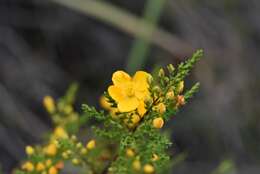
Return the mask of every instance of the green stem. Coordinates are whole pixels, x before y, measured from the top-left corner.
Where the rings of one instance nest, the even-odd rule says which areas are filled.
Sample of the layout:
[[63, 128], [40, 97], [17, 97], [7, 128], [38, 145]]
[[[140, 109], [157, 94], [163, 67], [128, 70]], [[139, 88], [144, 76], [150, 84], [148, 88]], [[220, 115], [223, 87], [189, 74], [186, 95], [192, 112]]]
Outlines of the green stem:
[[[193, 49], [190, 44], [187, 43], [170, 33], [158, 28], [152, 27], [151, 28], [151, 24], [139, 19], [135, 16], [131, 14], [104, 1], [94, 0], [49, 0], [56, 3], [77, 11], [82, 13], [90, 17], [93, 17], [103, 22], [113, 26], [120, 30], [129, 34], [137, 38], [141, 38], [146, 40], [152, 43], [168, 52], [173, 55], [178, 57], [180, 56], [182, 57], [193, 52]], [[164, 1], [162, 0], [156, 0], [159, 1]]]
[[[138, 69], [142, 69], [145, 62], [151, 46], [150, 42], [153, 32], [149, 32], [148, 34], [147, 32], [147, 38], [145, 39], [141, 37], [135, 39], [133, 46], [130, 52], [129, 59], [127, 64], [127, 68], [126, 68], [128, 72], [132, 73]], [[162, 10], [167, 0], [147, 0], [147, 2], [145, 8], [143, 21], [149, 23], [150, 31], [154, 31], [156, 27], [158, 21]]]

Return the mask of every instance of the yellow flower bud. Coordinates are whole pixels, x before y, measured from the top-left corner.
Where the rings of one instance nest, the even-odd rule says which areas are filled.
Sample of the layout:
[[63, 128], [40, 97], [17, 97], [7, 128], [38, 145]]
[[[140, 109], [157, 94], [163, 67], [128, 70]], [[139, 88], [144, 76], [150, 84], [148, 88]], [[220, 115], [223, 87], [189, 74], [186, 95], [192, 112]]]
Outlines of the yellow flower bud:
[[165, 75], [165, 73], [163, 69], [161, 67], [158, 73], [159, 78], [160, 77], [164, 77]]
[[36, 166], [36, 170], [39, 171], [43, 171], [45, 169], [45, 165], [41, 162], [38, 162]]
[[68, 138], [68, 134], [67, 133], [63, 127], [58, 126], [58, 127], [55, 128], [54, 133], [55, 138], [59, 138], [64, 139]]
[[83, 147], [82, 143], [80, 142], [76, 144], [76, 148], [80, 149], [81, 148]]
[[91, 140], [87, 143], [86, 148], [90, 150], [95, 148], [96, 145], [96, 141], [95, 140]]
[[173, 65], [171, 64], [170, 63], [167, 67], [167, 68], [170, 73], [174, 72], [175, 69]]
[[75, 142], [76, 140], [77, 142], [77, 138], [76, 135], [72, 135], [71, 138], [71, 140]]
[[28, 171], [28, 172], [32, 172], [34, 170], [34, 166], [32, 162], [29, 161], [27, 162], [22, 165], [22, 169]]
[[126, 151], [126, 155], [129, 157], [134, 157], [135, 153], [131, 148], [127, 148]]
[[141, 162], [138, 160], [134, 160], [132, 165], [134, 170], [139, 171], [141, 168]]
[[67, 152], [63, 152], [62, 155], [62, 156], [64, 159], [68, 159], [69, 157], [68, 153]]
[[31, 146], [26, 146], [26, 150], [25, 148], [26, 152], [27, 153], [25, 154], [30, 155], [34, 154], [35, 151], [33, 147]]
[[57, 174], [58, 172], [58, 170], [53, 166], [49, 168], [48, 174]]
[[164, 124], [164, 120], [160, 117], [156, 118], [153, 120], [153, 126], [158, 129], [162, 128]]
[[46, 109], [49, 113], [54, 113], [56, 108], [55, 109], [55, 104], [54, 99], [50, 96], [45, 96], [43, 100], [43, 104]]
[[53, 143], [52, 142], [51, 144], [47, 145], [48, 146], [44, 148], [45, 155], [46, 154], [50, 156], [52, 156], [56, 155], [57, 151], [57, 148], [55, 144]]
[[87, 154], [87, 149], [86, 148], [82, 148], [80, 152], [80, 154], [85, 155]]
[[110, 104], [107, 100], [107, 99], [103, 94], [100, 98], [99, 102], [101, 107], [107, 110], [110, 110], [111, 109], [111, 105]]
[[146, 164], [143, 169], [144, 171], [144, 173], [149, 174], [154, 173], [155, 169], [154, 168], [151, 164]]
[[178, 94], [183, 92], [184, 86], [184, 81], [182, 81], [178, 84], [177, 88], [177, 92]]
[[167, 91], [166, 98], [172, 100], [173, 100], [175, 95], [174, 94], [174, 93], [171, 89], [168, 93]]
[[166, 105], [165, 107], [164, 103], [159, 103], [157, 107], [159, 112], [159, 113], [163, 114], [166, 110]]
[[158, 155], [154, 154], [153, 153], [152, 161], [157, 161], [159, 159]]
[[72, 158], [72, 162], [74, 165], [78, 165], [80, 163], [79, 159], [75, 158], [73, 160]]

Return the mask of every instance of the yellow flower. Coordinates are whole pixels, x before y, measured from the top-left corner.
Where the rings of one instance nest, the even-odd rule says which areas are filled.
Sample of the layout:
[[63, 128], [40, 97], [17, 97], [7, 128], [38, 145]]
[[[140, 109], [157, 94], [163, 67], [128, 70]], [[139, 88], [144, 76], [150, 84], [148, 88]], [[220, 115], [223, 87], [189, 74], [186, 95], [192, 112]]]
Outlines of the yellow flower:
[[38, 171], [43, 171], [45, 169], [45, 165], [41, 162], [39, 162], [38, 164], [37, 162], [36, 169]]
[[126, 155], [129, 157], [134, 157], [135, 153], [131, 148], [127, 148], [126, 151]]
[[160, 117], [156, 118], [153, 120], [153, 126], [158, 129], [162, 128], [164, 124], [164, 120]]
[[154, 167], [150, 164], [146, 164], [143, 169], [144, 171], [144, 173], [149, 174], [154, 173]]
[[50, 166], [48, 173], [51, 174], [57, 174], [58, 172], [58, 171], [53, 165], [51, 168]]
[[45, 96], [43, 100], [43, 102], [44, 106], [49, 113], [54, 113], [56, 108], [55, 109], [55, 104], [54, 99], [50, 96]]
[[52, 156], [56, 155], [57, 151], [57, 148], [55, 144], [52, 143], [48, 145], [44, 148], [44, 151], [47, 155]]
[[26, 146], [26, 150], [25, 148], [26, 152], [27, 153], [25, 154], [30, 155], [34, 154], [35, 151], [33, 147], [31, 146]]
[[140, 104], [140, 102], [144, 101], [149, 98], [149, 89], [148, 91], [149, 85], [148, 80], [151, 76], [151, 75], [143, 71], [137, 71], [132, 79], [128, 74], [123, 71], [116, 71], [113, 75], [112, 77], [113, 85], [109, 86], [108, 91], [109, 95], [117, 102], [119, 111], [122, 112], [129, 112], [134, 110], [137, 109]]
[[54, 133], [54, 137], [57, 138], [65, 139], [68, 138], [68, 134], [67, 133], [63, 127], [58, 126], [58, 127], [55, 128]]
[[32, 162], [28, 161], [22, 165], [22, 169], [28, 171], [28, 172], [32, 172], [34, 170], [34, 166]]
[[86, 148], [90, 150], [95, 148], [96, 144], [95, 140], [91, 140], [87, 143]]
[[141, 164], [139, 160], [134, 160], [132, 165], [134, 170], [135, 170], [139, 171], [141, 168]]

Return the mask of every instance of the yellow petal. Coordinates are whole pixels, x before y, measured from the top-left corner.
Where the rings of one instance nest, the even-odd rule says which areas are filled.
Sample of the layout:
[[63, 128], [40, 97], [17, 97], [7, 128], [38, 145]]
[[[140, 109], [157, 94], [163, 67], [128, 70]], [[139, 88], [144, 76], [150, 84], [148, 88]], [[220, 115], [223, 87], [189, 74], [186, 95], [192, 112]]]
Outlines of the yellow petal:
[[149, 76], [151, 76], [150, 74], [143, 71], [137, 71], [134, 76], [133, 79], [134, 84], [135, 82], [135, 88], [141, 90], [145, 90], [149, 87], [148, 80]]
[[118, 87], [114, 85], [110, 85], [112, 86], [109, 86], [108, 91], [109, 95], [117, 102], [118, 102], [124, 99], [124, 97], [121, 89]]
[[145, 100], [149, 99], [150, 94], [148, 90], [135, 90], [135, 96], [140, 100]]
[[113, 73], [112, 78], [113, 84], [116, 86], [121, 87], [125, 86], [126, 83], [131, 81], [131, 78], [128, 74], [123, 71], [115, 71], [117, 72]]
[[138, 107], [139, 103], [140, 102], [136, 99], [138, 98], [132, 97], [131, 98], [127, 98], [123, 100], [119, 101], [118, 106], [119, 111], [122, 112], [129, 112], [134, 110]]
[[147, 111], [145, 107], [145, 103], [142, 101], [141, 101], [137, 109], [138, 114], [142, 117], [143, 117], [146, 112]]

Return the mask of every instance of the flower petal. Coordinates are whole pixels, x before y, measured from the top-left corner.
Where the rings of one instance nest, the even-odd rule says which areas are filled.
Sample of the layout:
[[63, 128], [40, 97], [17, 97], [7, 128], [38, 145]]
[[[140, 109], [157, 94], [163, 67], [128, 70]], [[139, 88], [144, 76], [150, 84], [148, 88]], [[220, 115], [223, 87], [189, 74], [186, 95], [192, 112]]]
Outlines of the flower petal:
[[139, 103], [138, 99], [134, 97], [130, 97], [132, 98], [126, 98], [123, 100], [119, 101], [118, 106], [119, 111], [122, 112], [129, 112], [134, 110], [138, 107]]
[[148, 86], [149, 88], [148, 79], [151, 75], [150, 74], [143, 71], [137, 71], [134, 76], [133, 79], [134, 84], [135, 82], [135, 88], [139, 90], [144, 90], [148, 88]]
[[108, 91], [109, 95], [117, 102], [118, 102], [124, 99], [124, 96], [120, 88], [114, 85], [110, 85], [112, 86], [109, 86]]
[[117, 72], [113, 73], [112, 79], [113, 83], [115, 86], [124, 87], [126, 84], [127, 83], [131, 81], [131, 77], [126, 73], [123, 71], [115, 71]]
[[142, 117], [143, 117], [146, 112], [147, 111], [145, 107], [145, 103], [142, 101], [141, 101], [137, 109], [138, 114]]

